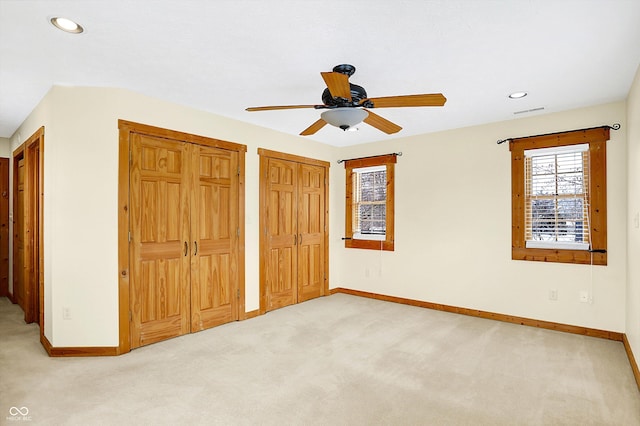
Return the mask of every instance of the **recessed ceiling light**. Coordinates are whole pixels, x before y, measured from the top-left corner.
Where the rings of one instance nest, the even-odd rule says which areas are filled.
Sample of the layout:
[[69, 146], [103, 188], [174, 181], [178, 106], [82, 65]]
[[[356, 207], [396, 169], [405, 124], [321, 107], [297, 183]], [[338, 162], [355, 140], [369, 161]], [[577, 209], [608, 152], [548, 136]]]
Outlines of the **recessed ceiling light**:
[[61, 17], [54, 17], [49, 20], [55, 27], [61, 30], [69, 33], [78, 34], [84, 31], [83, 27], [77, 23], [69, 19]]
[[516, 92], [512, 93], [509, 95], [507, 96], [511, 99], [517, 99], [525, 97], [529, 93], [522, 91], [520, 92]]

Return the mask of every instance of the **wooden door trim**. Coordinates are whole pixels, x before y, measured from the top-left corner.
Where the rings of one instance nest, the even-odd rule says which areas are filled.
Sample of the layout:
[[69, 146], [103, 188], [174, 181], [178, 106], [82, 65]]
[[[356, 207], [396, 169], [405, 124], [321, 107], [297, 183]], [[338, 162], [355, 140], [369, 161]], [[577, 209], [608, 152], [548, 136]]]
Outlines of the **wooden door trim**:
[[131, 350], [130, 327], [131, 316], [130, 309], [130, 292], [129, 280], [130, 268], [129, 261], [130, 257], [129, 248], [129, 237], [130, 223], [129, 212], [130, 180], [129, 176], [130, 172], [130, 133], [133, 131], [129, 128], [119, 128], [118, 180], [118, 288], [119, 310], [118, 316], [119, 326], [119, 335], [118, 354], [129, 352]]
[[329, 162], [322, 160], [315, 159], [307, 157], [301, 156], [269, 150], [262, 148], [258, 148], [257, 152], [261, 157], [263, 156], [282, 160], [286, 160], [305, 164], [326, 167], [328, 171], [330, 166]]
[[238, 216], [240, 232], [238, 239], [238, 286], [240, 297], [237, 315], [239, 321], [246, 318], [244, 297], [245, 293], [245, 197], [245, 154], [247, 149], [246, 145], [147, 125], [124, 120], [118, 120], [119, 136], [118, 175], [118, 258], [119, 342], [116, 354], [128, 353], [131, 349], [130, 332], [130, 252], [129, 241], [130, 219], [130, 133], [136, 133], [161, 138], [234, 151], [238, 153], [239, 170], [238, 183]]
[[238, 227], [239, 231], [238, 240], [238, 278], [239, 284], [238, 319], [243, 320], [248, 318], [245, 306], [245, 255], [245, 168], [245, 161], [246, 145], [240, 145], [245, 148], [238, 150], [238, 193]]
[[[267, 217], [263, 212], [263, 208], [260, 208], [259, 221], [259, 305], [258, 314], [262, 315], [266, 313], [267, 301], [266, 274], [267, 248], [266, 234], [267, 226]], [[258, 149], [259, 159], [259, 206], [265, 206], [267, 202], [267, 184], [263, 181], [264, 177], [268, 171], [269, 157], [262, 154], [260, 149]]]
[[[329, 186], [329, 174], [330, 162], [322, 160], [275, 151], [262, 148], [258, 148], [257, 152], [260, 157], [259, 182], [259, 206], [265, 206], [267, 202], [267, 187], [264, 177], [268, 170], [268, 161], [270, 158], [323, 167], [325, 168], [325, 176], [326, 182], [324, 186], [324, 191], [325, 201], [324, 205], [325, 225], [327, 230], [324, 234], [324, 283], [321, 295], [324, 296], [329, 295]], [[267, 218], [261, 208], [259, 218], [259, 308], [256, 315], [264, 315], [267, 311], [266, 265], [267, 251], [267, 244], [265, 236], [265, 231], [267, 227]]]
[[[33, 322], [37, 319], [39, 323], [43, 321], [44, 298], [42, 296], [44, 292], [44, 253], [43, 249], [44, 243], [43, 223], [44, 165], [44, 127], [41, 127], [27, 142], [26, 148], [27, 186], [25, 190], [29, 198], [27, 204], [29, 217], [27, 223], [27, 228], [32, 235], [37, 235], [37, 254], [34, 247], [35, 237], [29, 239], [29, 266], [28, 271], [30, 278], [31, 293], [28, 301], [30, 310], [27, 322]], [[37, 275], [34, 275], [35, 261], [37, 261]], [[34, 316], [37, 304], [37, 318]], [[38, 294], [33, 294], [36, 287]], [[44, 330], [41, 326], [41, 335]]]
[[10, 237], [9, 228], [9, 197], [10, 191], [9, 182], [10, 158], [0, 158], [0, 245], [0, 297], [9, 297], [9, 241]]
[[161, 138], [169, 139], [201, 145], [224, 149], [232, 151], [246, 152], [247, 148], [246, 145], [236, 143], [208, 137], [167, 129], [118, 119], [119, 129], [140, 134]]

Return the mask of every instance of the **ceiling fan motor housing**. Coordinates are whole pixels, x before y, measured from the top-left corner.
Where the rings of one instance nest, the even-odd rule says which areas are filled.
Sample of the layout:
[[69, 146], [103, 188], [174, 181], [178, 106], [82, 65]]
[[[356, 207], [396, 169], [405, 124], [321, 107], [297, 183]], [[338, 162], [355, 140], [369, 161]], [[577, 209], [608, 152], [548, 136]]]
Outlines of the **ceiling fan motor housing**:
[[344, 74], [350, 77], [350, 76], [354, 74], [356, 70], [355, 66], [354, 66], [350, 64], [342, 64], [334, 66], [332, 71], [335, 72]]
[[325, 88], [322, 95], [322, 100], [325, 105], [329, 106], [342, 107], [359, 106], [361, 101], [367, 98], [367, 94], [364, 88], [358, 85], [350, 83], [350, 91], [352, 99], [351, 101], [344, 98], [338, 97], [333, 97], [330, 92], [328, 88]]

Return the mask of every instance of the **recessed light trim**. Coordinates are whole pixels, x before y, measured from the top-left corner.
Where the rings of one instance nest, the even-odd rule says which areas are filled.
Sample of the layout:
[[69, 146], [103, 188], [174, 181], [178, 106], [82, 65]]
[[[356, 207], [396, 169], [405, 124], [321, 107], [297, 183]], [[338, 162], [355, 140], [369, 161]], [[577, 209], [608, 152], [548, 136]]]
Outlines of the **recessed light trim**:
[[524, 91], [519, 91], [521, 92], [514, 92], [508, 95], [509, 98], [512, 99], [519, 99], [524, 97], [528, 95], [528, 93]]
[[61, 30], [68, 33], [77, 34], [84, 32], [84, 28], [79, 24], [67, 18], [59, 17], [51, 17], [50, 21], [52, 25]]

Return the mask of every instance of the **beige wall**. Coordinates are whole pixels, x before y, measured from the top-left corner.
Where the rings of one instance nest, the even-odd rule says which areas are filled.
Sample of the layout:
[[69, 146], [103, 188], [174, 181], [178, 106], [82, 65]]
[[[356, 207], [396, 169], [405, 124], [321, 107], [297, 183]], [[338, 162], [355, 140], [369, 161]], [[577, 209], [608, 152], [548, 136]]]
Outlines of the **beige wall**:
[[11, 143], [10, 139], [6, 138], [0, 138], [0, 157], [6, 158], [10, 158], [11, 156]]
[[640, 362], [640, 225], [637, 221], [640, 221], [640, 68], [639, 68], [627, 100], [628, 144], [628, 216], [626, 221], [628, 228], [627, 238], [628, 252], [628, 266], [626, 308], [626, 333], [637, 362]]
[[[341, 155], [345, 157], [402, 151], [396, 167], [396, 209], [395, 252], [377, 252], [340, 248], [338, 233], [333, 235], [331, 249], [338, 252], [339, 263], [332, 264], [339, 279], [332, 281], [334, 285], [396, 296], [537, 319], [614, 331], [624, 331], [625, 323], [624, 313], [626, 269], [626, 148], [625, 103], [612, 104], [406, 138], [380, 143], [343, 149]], [[496, 145], [499, 139], [598, 126], [616, 122], [623, 124], [621, 130], [611, 132], [611, 140], [607, 143], [608, 187], [608, 266], [602, 267], [511, 260], [511, 205], [510, 154], [508, 144]], [[579, 293], [582, 289], [593, 292], [593, 304], [579, 303]], [[339, 182], [332, 183], [334, 191], [343, 191], [344, 175]], [[557, 290], [558, 301], [551, 301], [548, 296], [551, 289]]]
[[[226, 140], [247, 145], [246, 176], [246, 310], [258, 309], [258, 147], [330, 161], [330, 287], [344, 287], [539, 319], [616, 331], [625, 330], [626, 236], [626, 146], [625, 103], [619, 103], [389, 141], [346, 148], [337, 148], [243, 123], [117, 89], [54, 87], [14, 136], [11, 143], [15, 147], [41, 126], [45, 125], [45, 333], [54, 346], [117, 346], [117, 190], [118, 118]], [[507, 145], [495, 145], [498, 139], [614, 123], [619, 121], [623, 126], [608, 143], [609, 267], [597, 267], [514, 261], [510, 260], [510, 157]], [[344, 216], [344, 168], [334, 162], [338, 159], [385, 153], [401, 151], [396, 174], [396, 252], [388, 253], [343, 248]], [[593, 291], [593, 304], [578, 303], [579, 290]], [[550, 288], [558, 290], [558, 301], [547, 300]], [[62, 320], [63, 306], [71, 309], [71, 320]]]

